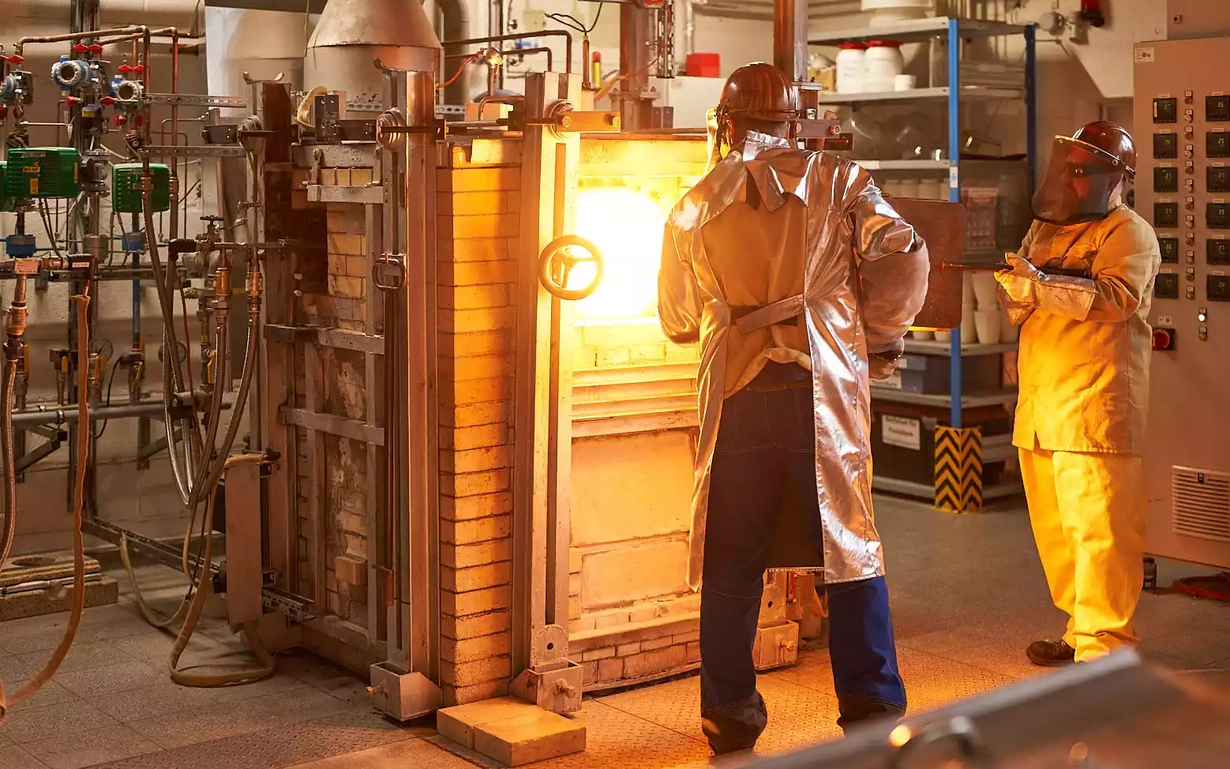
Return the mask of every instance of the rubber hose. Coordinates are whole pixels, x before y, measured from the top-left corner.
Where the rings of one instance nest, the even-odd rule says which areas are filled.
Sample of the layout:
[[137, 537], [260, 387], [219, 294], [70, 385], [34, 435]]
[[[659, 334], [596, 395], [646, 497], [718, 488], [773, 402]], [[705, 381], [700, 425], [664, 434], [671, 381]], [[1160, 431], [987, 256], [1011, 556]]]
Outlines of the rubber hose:
[[[217, 471], [209, 473], [209, 477], [203, 481], [198, 478], [196, 489], [210, 489], [205, 530], [205, 554], [211, 553], [212, 531], [212, 511], [214, 490], [229, 461], [225, 458], [231, 449], [247, 405], [247, 398], [257, 358], [257, 349], [259, 340], [256, 319], [250, 319], [248, 331], [248, 342], [241, 381], [235, 409], [220, 451], [221, 460], [216, 463]], [[174, 614], [168, 618], [162, 618], [146, 603], [138, 586], [128, 550], [126, 539], [121, 538], [120, 547], [121, 557], [133, 588], [139, 611], [150, 624], [160, 629], [166, 629], [181, 620], [194, 597], [191, 588]], [[198, 504], [190, 508], [190, 522], [182, 555], [185, 574], [191, 579], [188, 557], [188, 545], [195, 519]], [[207, 555], [200, 560], [201, 578], [209, 574], [209, 559]], [[211, 421], [214, 433], [220, 414], [220, 407], [217, 415]], [[212, 446], [214, 438], [211, 434], [208, 446]], [[215, 384], [215, 392], [220, 393], [222, 389]], [[207, 463], [201, 466], [203, 471], [208, 467]]]
[[[261, 668], [216, 674], [191, 674], [178, 669], [178, 663], [194, 632], [204, 605], [210, 573], [208, 568], [202, 568], [187, 618], [178, 635], [170, 656], [170, 674], [173, 681], [181, 686], [202, 688], [239, 685], [256, 682], [272, 675], [275, 670], [275, 661], [261, 641], [255, 622], [245, 623], [243, 627], [246, 642], [261, 664]], [[223, 464], [223, 471], [237, 464], [262, 462], [265, 458], [263, 454], [245, 454], [228, 458]], [[210, 493], [205, 514], [208, 529], [212, 526], [217, 490], [216, 486]], [[205, 563], [212, 557], [212, 538], [207, 538], [205, 545]]]
[[3, 417], [0, 421], [0, 449], [3, 453], [3, 464], [5, 479], [5, 524], [0, 547], [0, 570], [2, 570], [9, 557], [16, 533], [17, 505], [15, 458], [12, 417], [14, 405], [14, 394], [17, 365], [15, 360], [6, 359], [0, 400], [3, 410]]
[[[5, 716], [9, 708], [26, 700], [39, 691], [46, 682], [52, 678], [71, 648], [83, 614], [85, 602], [85, 557], [82, 524], [89, 445], [88, 437], [90, 428], [88, 399], [80, 396], [78, 403], [77, 473], [74, 485], [73, 521], [74, 562], [73, 597], [69, 621], [59, 645], [45, 666], [7, 702], [0, 684], [0, 722]], [[89, 330], [87, 310], [90, 302], [89, 295], [75, 295], [74, 299], [78, 302], [78, 394], [88, 393], [89, 351]]]

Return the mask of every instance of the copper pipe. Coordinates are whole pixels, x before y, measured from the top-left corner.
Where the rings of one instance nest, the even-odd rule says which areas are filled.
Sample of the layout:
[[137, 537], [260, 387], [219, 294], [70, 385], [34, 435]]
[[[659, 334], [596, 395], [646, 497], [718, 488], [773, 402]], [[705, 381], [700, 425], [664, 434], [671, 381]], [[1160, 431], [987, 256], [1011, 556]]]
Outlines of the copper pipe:
[[[179, 77], [180, 71], [179, 48], [179, 31], [172, 28], [172, 62], [171, 91], [174, 95], [179, 93]], [[175, 148], [178, 144], [178, 125], [179, 107], [177, 101], [171, 105], [171, 146]], [[178, 200], [172, 200], [170, 220], [170, 236], [173, 240], [179, 236], [179, 214]], [[178, 198], [179, 192], [178, 186], [179, 178], [179, 158], [173, 155], [170, 176], [170, 186]]]
[[45, 43], [68, 42], [89, 38], [97, 38], [107, 35], [121, 35], [148, 32], [148, 28], [143, 26], [132, 26], [105, 30], [97, 30], [75, 33], [69, 33], [51, 36], [30, 36], [19, 39], [15, 47], [15, 53], [21, 56], [25, 45], [32, 43]]

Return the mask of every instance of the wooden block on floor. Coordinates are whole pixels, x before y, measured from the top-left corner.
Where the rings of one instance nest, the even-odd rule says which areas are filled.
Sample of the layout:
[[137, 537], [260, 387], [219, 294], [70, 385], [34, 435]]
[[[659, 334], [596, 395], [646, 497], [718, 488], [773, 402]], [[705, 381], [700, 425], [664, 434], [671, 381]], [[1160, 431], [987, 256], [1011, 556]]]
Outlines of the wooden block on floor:
[[494, 699], [437, 710], [437, 731], [449, 739], [469, 749], [474, 749], [474, 730], [481, 725], [506, 719], [524, 713], [526, 708], [538, 709], [532, 705], [511, 696]]
[[[71, 584], [62, 590], [45, 589], [16, 593], [0, 597], [0, 622], [55, 613], [65, 613], [71, 610], [73, 590]], [[118, 581], [108, 577], [102, 577], [98, 581], [85, 583], [85, 608], [116, 604], [118, 600]]]
[[578, 721], [526, 704], [523, 713], [512, 717], [478, 726], [474, 731], [474, 750], [509, 767], [517, 767], [584, 751], [586, 746], [586, 726]]

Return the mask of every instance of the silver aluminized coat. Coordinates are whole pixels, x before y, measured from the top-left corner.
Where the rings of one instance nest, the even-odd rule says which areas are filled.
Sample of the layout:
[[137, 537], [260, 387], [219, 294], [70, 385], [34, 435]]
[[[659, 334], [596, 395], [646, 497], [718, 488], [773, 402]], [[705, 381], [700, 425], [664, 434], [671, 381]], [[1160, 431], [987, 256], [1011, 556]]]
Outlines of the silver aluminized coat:
[[[870, 409], [869, 379], [889, 377], [894, 365], [877, 359], [871, 373], [867, 354], [901, 350], [904, 334], [925, 300], [929, 264], [925, 243], [882, 197], [864, 168], [826, 153], [797, 150], [777, 139], [751, 134], [742, 151], [731, 152], [677, 204], [666, 224], [659, 284], [659, 317], [664, 332], [675, 343], [701, 342], [698, 382], [700, 430], [695, 461], [688, 581], [694, 591], [701, 583], [711, 466], [724, 399], [732, 390], [726, 381], [726, 359], [732, 312], [722, 287], [734, 280], [756, 281], [777, 260], [804, 259], [803, 314], [809, 351], [795, 359], [812, 370], [815, 411], [817, 488], [824, 535], [825, 580], [834, 583], [872, 578], [884, 574], [881, 542], [874, 523], [871, 488]], [[747, 255], [745, 275], [714, 275], [700, 231], [719, 214], [770, 216], [785, 204], [789, 194], [805, 204], [806, 237], [803, 253], [766, 253], [762, 242], [724, 242], [722, 246]], [[744, 202], [749, 179], [755, 186], [764, 207], [755, 213]], [[758, 371], [771, 356], [766, 349], [751, 368]], [[750, 370], [732, 389], [742, 387], [755, 372]]]

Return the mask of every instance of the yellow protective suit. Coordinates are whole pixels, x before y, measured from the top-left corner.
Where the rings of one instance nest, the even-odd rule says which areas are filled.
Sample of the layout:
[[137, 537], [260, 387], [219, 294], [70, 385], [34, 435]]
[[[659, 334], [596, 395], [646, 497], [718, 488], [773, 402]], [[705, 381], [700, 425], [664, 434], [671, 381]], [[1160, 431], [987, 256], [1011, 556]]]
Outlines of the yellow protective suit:
[[[1019, 358], [1019, 395], [1014, 430], [1036, 542], [1055, 604], [1070, 616], [1064, 640], [1075, 649], [1077, 662], [1092, 659], [1136, 640], [1133, 619], [1142, 585], [1146, 507], [1142, 461], [1146, 420], [1152, 331], [1147, 321], [1161, 251], [1151, 226], [1121, 203], [1103, 221], [1061, 226], [1035, 221], [1016, 256], [1028, 264], [1002, 279], [1012, 320], [1022, 325]], [[1047, 268], [1086, 269], [1091, 278], [1036, 278], [1025, 293], [1011, 283], [1036, 268], [1045, 275]]]

